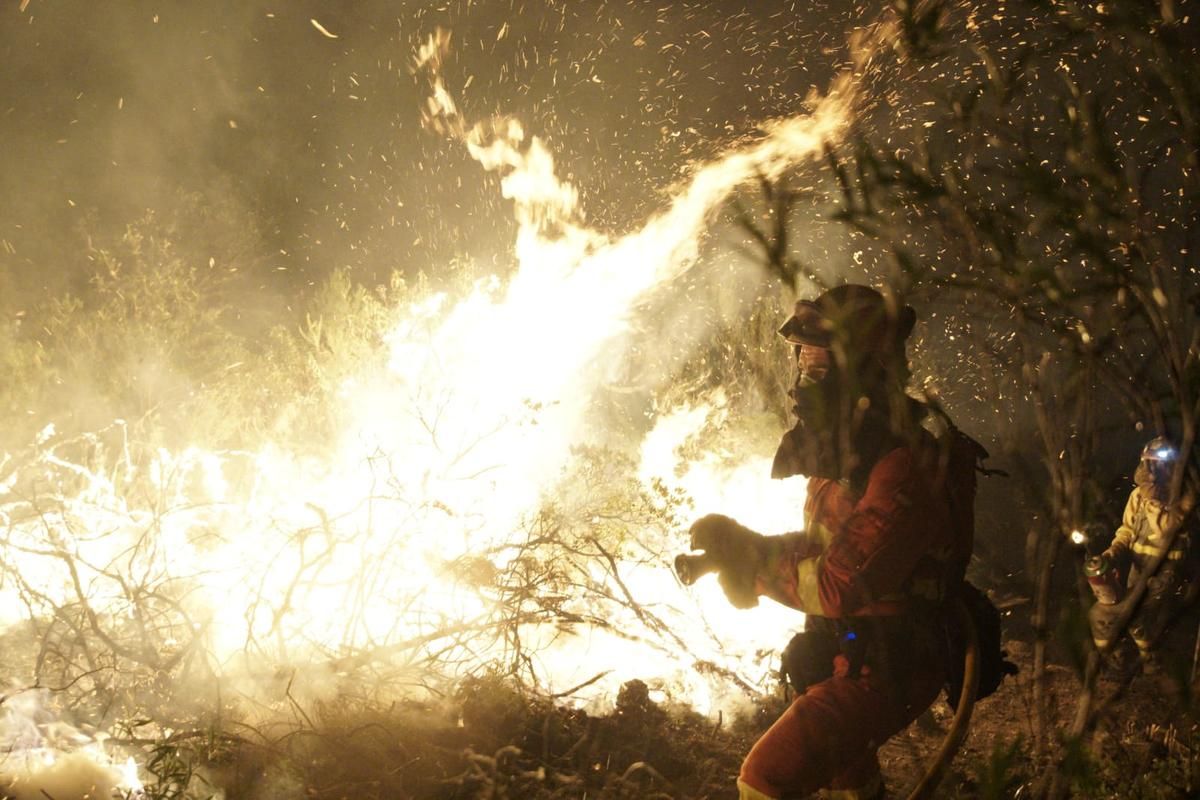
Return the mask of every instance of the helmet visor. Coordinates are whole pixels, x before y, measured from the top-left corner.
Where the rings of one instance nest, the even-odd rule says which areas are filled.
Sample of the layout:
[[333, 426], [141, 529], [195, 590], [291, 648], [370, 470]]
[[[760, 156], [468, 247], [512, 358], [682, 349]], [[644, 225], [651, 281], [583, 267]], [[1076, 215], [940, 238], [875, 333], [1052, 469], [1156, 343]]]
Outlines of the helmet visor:
[[808, 345], [820, 348], [828, 348], [830, 344], [830, 325], [813, 301], [798, 301], [794, 313], [777, 332], [793, 345]]

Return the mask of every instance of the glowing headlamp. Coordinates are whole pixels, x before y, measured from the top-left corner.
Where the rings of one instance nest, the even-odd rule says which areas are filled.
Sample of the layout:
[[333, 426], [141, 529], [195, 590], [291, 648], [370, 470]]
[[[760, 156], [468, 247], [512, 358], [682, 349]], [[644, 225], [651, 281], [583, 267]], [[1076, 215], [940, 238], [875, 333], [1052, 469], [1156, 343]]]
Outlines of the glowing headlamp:
[[1149, 462], [1156, 462], [1173, 461], [1178, 458], [1179, 452], [1174, 443], [1165, 437], [1159, 436], [1147, 443], [1142, 451], [1141, 460]]

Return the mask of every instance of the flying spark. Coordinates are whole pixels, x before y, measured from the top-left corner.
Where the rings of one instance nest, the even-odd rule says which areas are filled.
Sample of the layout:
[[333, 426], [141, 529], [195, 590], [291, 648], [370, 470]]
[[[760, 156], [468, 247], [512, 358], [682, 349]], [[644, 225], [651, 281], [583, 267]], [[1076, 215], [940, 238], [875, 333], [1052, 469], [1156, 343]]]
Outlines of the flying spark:
[[337, 35], [331, 32], [322, 25], [319, 21], [313, 18], [310, 21], [314, 28], [327, 38], [334, 39], [340, 38]]

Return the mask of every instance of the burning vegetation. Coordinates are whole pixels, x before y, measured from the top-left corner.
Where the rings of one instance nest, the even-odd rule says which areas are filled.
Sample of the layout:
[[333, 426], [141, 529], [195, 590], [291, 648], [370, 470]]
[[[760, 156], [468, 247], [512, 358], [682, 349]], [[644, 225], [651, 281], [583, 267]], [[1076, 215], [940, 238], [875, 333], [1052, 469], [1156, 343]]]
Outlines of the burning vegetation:
[[[1120, 667], [1120, 640], [1171, 549], [1194, 531], [1200, 410], [1199, 93], [1189, 75], [1200, 22], [1189, 2], [1089, 4], [1029, 2], [895, 2], [859, 10], [820, 87], [789, 95], [782, 110], [686, 154], [684, 170], [643, 215], [607, 225], [584, 214], [588, 187], [559, 163], [571, 149], [516, 116], [481, 114], [455, 50], [457, 18], [421, 16], [375, 79], [351, 72], [354, 93], [392, 81], [417, 87], [403, 136], [468, 163], [507, 216], [463, 213], [457, 238], [504, 236], [494, 253], [394, 269], [360, 241], [349, 266], [306, 269], [305, 280], [285, 287], [263, 276], [291, 269], [261, 245], [284, 234], [247, 224], [237, 201], [179, 192], [168, 207], [112, 223], [99, 209], [70, 241], [85, 256], [62, 283], [32, 278], [35, 258], [0, 232], [0, 410], [0, 797], [26, 798], [731, 798], [743, 755], [790, 701], [779, 654], [805, 615], [776, 604], [735, 610], [712, 579], [681, 583], [672, 566], [695, 519], [717, 511], [767, 534], [803, 528], [804, 480], [769, 480], [796, 365], [775, 334], [793, 300], [845, 282], [871, 284], [917, 309], [910, 391], [984, 443], [1011, 478], [982, 478], [969, 576], [1003, 611], [1005, 647], [1023, 671], [977, 708], [973, 733], [941, 783], [940, 797], [1188, 797], [1197, 787], [1195, 604], [1178, 607], [1162, 643], [1164, 674], [1155, 680]], [[1188, 508], [1164, 533], [1169, 543], [1116, 604], [1092, 604], [1083, 551], [1115, 531], [1141, 444], [1162, 433], [1177, 446], [1163, 501]], [[889, 787], [906, 794], [936, 758], [953, 713], [942, 700], [881, 752]], [[687, 38], [763, 37], [792, 23], [744, 11]], [[289, 16], [324, 46], [352, 47], [356, 22], [300, 10]], [[709, 12], [679, 4], [656, 12], [690, 30]], [[567, 4], [546, 0], [535, 15], [566, 30]], [[35, 24], [53, 11], [25, 1], [3, 14]], [[639, 51], [661, 29], [627, 31]], [[329, 213], [352, 228], [356, 212], [343, 203]], [[498, 48], [511, 36], [507, 17], [493, 35]], [[465, 28], [478, 10], [454, 3]], [[325, 253], [304, 233], [309, 256]]]

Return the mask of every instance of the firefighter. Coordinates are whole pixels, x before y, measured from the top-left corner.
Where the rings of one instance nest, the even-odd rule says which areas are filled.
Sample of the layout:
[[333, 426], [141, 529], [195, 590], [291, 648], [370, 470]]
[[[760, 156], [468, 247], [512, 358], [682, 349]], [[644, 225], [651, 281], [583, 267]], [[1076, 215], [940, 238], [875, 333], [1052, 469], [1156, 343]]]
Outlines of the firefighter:
[[775, 459], [772, 477], [808, 476], [804, 531], [766, 537], [716, 513], [699, 519], [691, 528], [693, 548], [704, 550], [729, 600], [738, 607], [753, 607], [763, 595], [807, 614], [801, 664], [792, 664], [788, 674], [798, 673], [805, 689], [753, 747], [743, 763], [737, 783], [741, 800], [763, 800], [822, 792], [825, 797], [875, 798], [884, 796], [876, 750], [915, 719], [934, 701], [946, 678], [943, 603], [948, 586], [960, 584], [972, 543], [960, 535], [963, 510], [956, 511], [945, 485], [947, 471], [943, 448], [921, 425], [927, 410], [904, 392], [909, 374], [905, 348], [916, 314], [867, 286], [842, 285], [801, 303], [779, 332], [794, 347], [798, 374], [792, 391], [798, 423], [784, 437]]
[[[1155, 648], [1175, 612], [1181, 607], [1193, 582], [1188, 579], [1190, 538], [1188, 526], [1195, 522], [1191, 514], [1195, 504], [1195, 494], [1185, 489], [1182, 499], [1170, 504], [1170, 485], [1179, 454], [1173, 443], [1165, 437], [1157, 437], [1144, 446], [1134, 477], [1135, 485], [1127, 501], [1121, 524], [1102, 558], [1110, 564], [1129, 564], [1127, 586], [1132, 587], [1147, 573], [1150, 562], [1166, 548], [1166, 555], [1157, 572], [1147, 578], [1147, 589], [1139, 608], [1129, 623], [1128, 630], [1137, 648], [1143, 672], [1157, 672], [1158, 664]], [[1108, 633], [1102, 629], [1096, 637], [1097, 646], [1108, 645]], [[1183, 528], [1168, 545], [1169, 534], [1182, 524]]]

